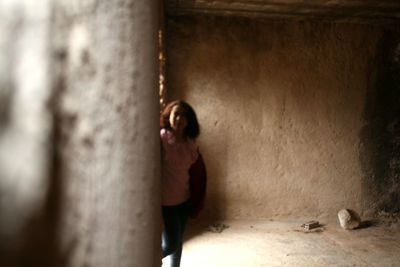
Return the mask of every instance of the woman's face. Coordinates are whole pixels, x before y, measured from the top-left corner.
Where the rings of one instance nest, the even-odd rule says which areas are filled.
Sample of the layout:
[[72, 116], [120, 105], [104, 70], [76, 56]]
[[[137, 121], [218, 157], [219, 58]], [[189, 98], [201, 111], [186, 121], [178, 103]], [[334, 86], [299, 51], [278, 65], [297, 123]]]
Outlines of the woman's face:
[[183, 132], [187, 125], [187, 120], [186, 118], [184, 109], [180, 106], [179, 105], [175, 105], [172, 109], [170, 114], [169, 121], [172, 129], [178, 132]]

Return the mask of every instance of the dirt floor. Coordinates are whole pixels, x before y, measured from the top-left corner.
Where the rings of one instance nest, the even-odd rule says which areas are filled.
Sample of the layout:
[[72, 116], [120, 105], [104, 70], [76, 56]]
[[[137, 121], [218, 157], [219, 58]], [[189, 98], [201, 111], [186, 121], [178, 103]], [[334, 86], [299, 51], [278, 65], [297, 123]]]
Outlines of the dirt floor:
[[304, 231], [300, 226], [304, 221], [296, 219], [269, 219], [271, 220], [223, 221], [218, 224], [212, 223], [192, 223], [189, 227], [183, 253], [181, 267], [247, 267], [270, 266], [365, 266], [400, 266], [400, 232], [399, 221], [377, 220], [365, 221], [360, 229], [349, 231], [342, 229], [337, 222], [330, 222], [308, 232]]

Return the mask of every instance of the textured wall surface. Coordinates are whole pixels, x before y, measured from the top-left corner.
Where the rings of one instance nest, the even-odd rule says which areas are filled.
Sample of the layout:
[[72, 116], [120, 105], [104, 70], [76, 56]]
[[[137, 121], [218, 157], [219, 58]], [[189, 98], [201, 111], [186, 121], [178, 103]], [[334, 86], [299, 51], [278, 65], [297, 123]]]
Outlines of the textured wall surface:
[[257, 18], [261, 17], [276, 18], [290, 18], [294, 19], [315, 18], [331, 21], [366, 23], [385, 23], [391, 21], [395, 21], [400, 19], [400, 2], [396, 0], [311, 0], [213, 0], [164, 0], [167, 13], [171, 15], [205, 14], [223, 16], [240, 16]]
[[14, 267], [59, 266], [128, 266], [147, 267], [160, 266], [160, 199], [159, 150], [158, 47], [159, 1], [138, 0], [107, 1], [101, 0], [79, 1], [62, 0], [50, 1], [1, 0], [0, 5], [0, 266]]
[[57, 124], [57, 165], [56, 174], [59, 178], [59, 214], [60, 260], [66, 266], [155, 266], [161, 262], [154, 253], [159, 253], [160, 241], [159, 160], [158, 111], [158, 6], [157, 1], [140, 1], [126, 0], [115, 2], [99, 1], [59, 1], [56, 7], [55, 48], [58, 55], [57, 69], [59, 77], [56, 118]]
[[[40, 250], [48, 250], [46, 237], [39, 241], [35, 235], [46, 227], [40, 219], [45, 208], [47, 190], [50, 185], [49, 179], [51, 174], [52, 142], [51, 136], [52, 128], [52, 119], [51, 110], [48, 104], [52, 96], [50, 71], [51, 55], [49, 51], [49, 45], [51, 18], [51, 2], [46, 0], [33, 1], [19, 1], [5, 0], [0, 2], [0, 266], [13, 266], [18, 263], [22, 266], [29, 266], [22, 263], [21, 255], [13, 254], [22, 249], [30, 250], [33, 246]], [[25, 255], [30, 261], [43, 255]]]
[[399, 25], [395, 25], [385, 30], [384, 34], [379, 43], [376, 58], [374, 62], [374, 66], [369, 74], [369, 84], [367, 92], [365, 112], [364, 114], [366, 122], [360, 134], [361, 140], [361, 152], [360, 157], [365, 180], [363, 186], [364, 190], [364, 194], [370, 203], [369, 206], [373, 209], [380, 211], [393, 212], [400, 212], [400, 104], [400, 36]]
[[363, 175], [360, 159], [360, 132], [365, 124], [364, 112], [368, 83], [369, 70], [376, 53], [377, 43], [383, 32], [378, 27], [327, 23], [267, 21], [227, 18], [195, 17], [174, 17], [167, 21], [167, 75], [169, 98], [183, 98], [191, 102], [198, 113], [202, 128], [200, 142], [209, 169], [209, 179], [206, 215], [210, 217], [237, 218], [262, 218], [281, 215], [302, 216], [324, 216], [335, 218], [338, 209], [348, 207], [363, 212], [369, 209], [363, 197]]

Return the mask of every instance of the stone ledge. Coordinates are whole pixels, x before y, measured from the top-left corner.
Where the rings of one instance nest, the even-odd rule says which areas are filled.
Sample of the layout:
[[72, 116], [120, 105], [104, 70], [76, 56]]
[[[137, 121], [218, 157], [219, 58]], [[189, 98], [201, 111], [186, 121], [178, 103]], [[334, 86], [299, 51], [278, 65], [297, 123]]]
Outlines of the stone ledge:
[[166, 11], [168, 15], [178, 16], [181, 15], [194, 15], [198, 14], [222, 16], [231, 16], [250, 17], [273, 18], [312, 19], [318, 19], [343, 22], [380, 23], [400, 22], [400, 1], [393, 1], [389, 0], [383, 1], [328, 1], [324, 0], [316, 1], [308, 1], [308, 2], [297, 0], [288, 1], [258, 0], [238, 0], [234, 1], [226, 0], [213, 1], [209, 0], [164, 0]]

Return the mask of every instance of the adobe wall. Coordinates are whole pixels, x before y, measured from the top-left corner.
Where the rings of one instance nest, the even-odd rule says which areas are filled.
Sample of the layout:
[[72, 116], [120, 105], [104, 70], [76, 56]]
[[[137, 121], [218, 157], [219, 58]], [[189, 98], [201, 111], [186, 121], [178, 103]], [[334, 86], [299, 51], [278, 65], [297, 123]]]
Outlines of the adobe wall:
[[198, 17], [170, 17], [166, 22], [167, 78], [168, 99], [183, 98], [193, 105], [197, 112], [202, 128], [202, 133], [199, 140], [208, 168], [209, 176], [207, 204], [204, 216], [211, 218], [267, 218], [276, 216], [325, 217], [335, 219], [337, 211], [342, 208], [352, 208], [364, 214], [372, 214], [371, 202], [375, 201], [368, 196], [372, 181], [366, 178], [365, 163], [376, 159], [371, 153], [367, 160], [360, 160], [360, 151], [364, 151], [362, 144], [366, 139], [362, 134], [369, 118], [366, 114], [367, 97], [376, 80], [372, 81], [370, 75], [376, 72], [376, 57], [379, 41], [383, 35], [383, 29], [377, 26], [312, 22], [299, 22], [229, 18]]
[[82, 1], [56, 0], [25, 1], [21, 0], [0, 1], [0, 266], [14, 267], [18, 266], [107, 266], [152, 267], [161, 265], [160, 162], [158, 84], [158, 50], [159, 0], [125, 0], [114, 2], [104, 0]]

